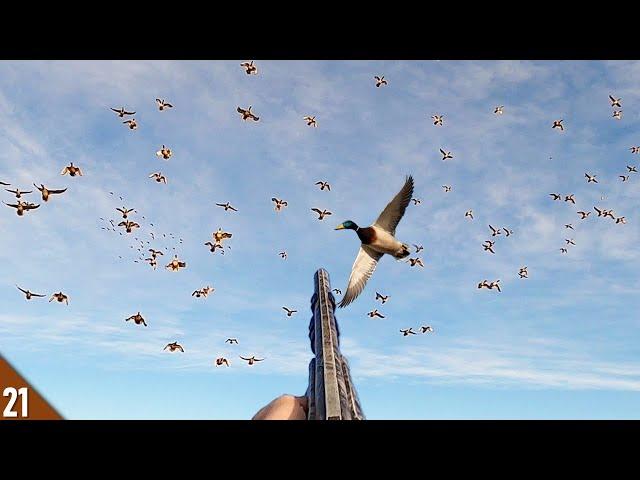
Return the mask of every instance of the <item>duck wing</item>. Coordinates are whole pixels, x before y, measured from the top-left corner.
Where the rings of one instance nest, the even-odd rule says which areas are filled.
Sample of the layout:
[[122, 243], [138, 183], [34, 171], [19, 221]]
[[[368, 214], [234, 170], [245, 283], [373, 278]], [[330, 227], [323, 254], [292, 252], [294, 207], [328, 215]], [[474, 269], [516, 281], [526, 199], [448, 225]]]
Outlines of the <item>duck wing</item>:
[[359, 296], [375, 269], [379, 260], [383, 254], [376, 251], [365, 245], [361, 245], [350, 275], [346, 292], [339, 305], [340, 308], [344, 308], [352, 302]]
[[403, 216], [409, 203], [413, 195], [414, 184], [412, 176], [408, 176], [403, 187], [393, 199], [385, 208], [373, 225], [383, 229], [395, 236], [395, 230], [399, 222]]

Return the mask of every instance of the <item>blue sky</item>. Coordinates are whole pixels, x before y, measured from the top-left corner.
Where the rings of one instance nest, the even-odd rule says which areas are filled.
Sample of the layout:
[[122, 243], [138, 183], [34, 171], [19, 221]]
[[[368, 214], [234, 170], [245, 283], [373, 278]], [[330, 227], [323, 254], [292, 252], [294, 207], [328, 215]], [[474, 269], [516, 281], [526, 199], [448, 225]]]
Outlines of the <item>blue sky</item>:
[[[321, 266], [330, 272], [333, 287], [344, 289], [359, 243], [353, 232], [332, 230], [343, 219], [369, 225], [403, 184], [405, 173], [414, 175], [419, 206], [410, 205], [396, 233], [400, 241], [424, 244], [424, 270], [384, 257], [360, 298], [338, 314], [344, 354], [348, 357], [365, 414], [371, 419], [510, 418], [640, 418], [640, 339], [638, 262], [640, 173], [623, 183], [617, 177], [639, 161], [628, 147], [639, 144], [640, 92], [634, 80], [640, 73], [639, 62], [567, 62], [493, 61], [365, 62], [259, 61], [259, 75], [246, 76], [238, 61], [168, 62], [42, 61], [0, 62], [0, 179], [27, 190], [35, 182], [70, 190], [22, 217], [3, 205], [0, 211], [0, 260], [4, 269], [0, 284], [0, 350], [67, 418], [248, 418], [278, 394], [305, 392], [310, 351], [307, 335], [314, 271]], [[115, 208], [124, 204], [108, 192], [123, 196], [143, 227], [133, 235], [150, 240], [149, 231], [172, 233], [184, 243], [156, 241], [152, 245], [176, 250], [188, 266], [177, 274], [133, 262], [135, 240], [102, 230], [99, 217], [117, 219]], [[234, 234], [225, 255], [212, 255], [204, 245], [219, 226]], [[25, 300], [15, 284], [39, 293], [67, 292], [71, 305]], [[497, 238], [494, 256], [480, 246], [489, 236], [488, 224], [513, 229], [513, 236]], [[135, 108], [138, 131], [128, 130], [108, 107]], [[627, 218], [625, 225], [596, 217], [593, 207], [599, 205]], [[431, 324], [436, 333], [404, 338], [398, 329]], [[623, 120], [613, 120], [608, 94], [622, 98]], [[251, 105], [260, 122], [243, 122], [234, 109]], [[84, 177], [59, 176], [60, 170], [71, 161], [82, 168]], [[502, 293], [475, 288], [484, 279], [501, 279]], [[192, 298], [191, 291], [209, 284], [217, 290], [206, 299]], [[575, 194], [577, 205], [550, 200], [550, 193]], [[270, 200], [274, 196], [288, 200], [289, 207], [277, 215]], [[185, 347], [184, 355], [161, 352], [174, 339]], [[163, 143], [174, 151], [168, 163], [154, 156]], [[237, 358], [254, 354], [267, 359], [251, 368]], [[150, 327], [123, 322], [140, 310]], [[168, 185], [156, 184], [147, 175], [160, 170], [168, 177]], [[159, 113], [153, 99], [164, 98], [176, 107]], [[334, 214], [320, 223], [312, 208], [328, 208]], [[231, 369], [213, 367], [217, 356], [230, 358]], [[373, 75], [386, 75], [388, 86], [375, 89]], [[239, 211], [225, 212], [214, 205], [229, 200]], [[374, 301], [376, 291], [392, 296], [383, 307]], [[307, 128], [303, 116], [315, 114], [319, 128]], [[559, 254], [566, 237], [576, 240], [566, 255]], [[387, 318], [371, 319], [365, 313], [377, 307]], [[318, 190], [315, 181], [329, 180], [332, 192]], [[554, 120], [564, 118], [565, 132], [550, 129]], [[443, 163], [438, 148], [452, 151], [454, 158]], [[444, 114], [444, 126], [435, 127], [429, 117]], [[300, 312], [289, 319], [281, 309], [283, 304]], [[584, 173], [597, 174], [598, 184], [587, 184]], [[518, 278], [518, 268], [527, 265], [530, 278]], [[240, 345], [224, 345], [226, 337], [238, 337]], [[496, 105], [504, 105], [504, 116], [492, 114]], [[581, 222], [577, 210], [593, 211]], [[473, 208], [473, 222], [463, 216]]]

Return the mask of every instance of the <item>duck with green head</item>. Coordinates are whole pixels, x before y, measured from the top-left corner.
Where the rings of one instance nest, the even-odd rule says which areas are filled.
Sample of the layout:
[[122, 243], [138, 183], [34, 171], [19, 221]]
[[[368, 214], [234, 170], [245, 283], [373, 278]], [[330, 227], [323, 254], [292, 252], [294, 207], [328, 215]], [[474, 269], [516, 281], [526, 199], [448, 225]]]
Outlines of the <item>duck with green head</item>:
[[377, 263], [384, 254], [388, 254], [399, 260], [403, 259], [410, 255], [410, 246], [395, 239], [395, 230], [412, 198], [414, 185], [412, 176], [408, 176], [403, 187], [389, 203], [371, 226], [365, 227], [359, 227], [353, 220], [348, 220], [337, 226], [336, 230], [346, 229], [355, 231], [361, 242], [359, 252], [353, 265], [346, 292], [338, 306], [342, 308], [348, 305], [358, 297], [376, 268]]

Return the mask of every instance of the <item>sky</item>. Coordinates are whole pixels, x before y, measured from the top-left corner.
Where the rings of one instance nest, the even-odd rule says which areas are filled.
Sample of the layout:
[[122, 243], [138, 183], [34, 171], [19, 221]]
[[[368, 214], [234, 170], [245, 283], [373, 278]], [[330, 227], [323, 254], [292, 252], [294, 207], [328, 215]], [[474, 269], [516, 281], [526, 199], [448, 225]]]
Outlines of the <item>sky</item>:
[[[410, 204], [395, 233], [402, 242], [422, 245], [423, 269], [384, 256], [359, 299], [337, 313], [343, 354], [347, 357], [365, 416], [370, 419], [640, 419], [640, 278], [637, 273], [640, 257], [640, 173], [623, 182], [618, 178], [639, 161], [629, 148], [640, 144], [639, 62], [553, 61], [257, 61], [258, 75], [246, 75], [238, 61], [0, 61], [0, 180], [27, 190], [35, 183], [69, 190], [44, 204], [36, 191], [26, 199], [43, 205], [19, 218], [13, 209], [0, 204], [0, 352], [68, 419], [247, 419], [280, 394], [304, 394], [312, 352], [307, 337], [314, 272], [321, 267], [329, 272], [333, 288], [344, 289], [360, 243], [354, 232], [333, 230], [343, 220], [369, 226], [401, 187], [407, 174], [413, 175], [419, 205]], [[142, 227], [129, 236], [101, 229], [125, 205]], [[135, 236], [166, 252], [157, 270], [136, 260]], [[211, 253], [204, 244], [219, 227], [233, 234], [224, 255]], [[481, 244], [490, 237], [489, 224], [514, 230], [512, 236], [496, 236], [495, 255], [484, 251]], [[130, 131], [110, 108], [134, 109], [139, 128]], [[399, 329], [431, 324], [434, 333], [403, 337]], [[594, 205], [612, 209], [626, 224], [596, 217]], [[175, 273], [163, 268], [175, 251], [188, 267]], [[251, 105], [260, 122], [243, 122], [235, 108]], [[82, 169], [83, 177], [60, 176], [60, 170], [71, 161]], [[622, 98], [622, 120], [613, 119], [609, 95]], [[483, 279], [500, 280], [501, 291], [476, 288]], [[206, 298], [192, 298], [191, 292], [208, 284], [216, 290]], [[576, 204], [552, 200], [548, 193], [575, 194]], [[139, 311], [149, 323], [147, 328], [123, 320]], [[154, 153], [164, 144], [174, 151], [169, 161], [160, 160]], [[27, 301], [15, 284], [48, 297]], [[58, 290], [69, 295], [70, 305], [47, 301]], [[154, 98], [165, 98], [175, 108], [159, 112]], [[288, 207], [276, 214], [271, 197], [287, 200]], [[184, 346], [185, 353], [162, 351], [173, 340]], [[169, 184], [156, 184], [148, 175], [161, 170]], [[321, 222], [310, 209], [316, 207], [333, 212]], [[250, 367], [238, 355], [266, 358]], [[373, 75], [384, 75], [389, 84], [376, 89]], [[239, 212], [227, 212], [214, 204], [229, 201]], [[391, 296], [385, 306], [375, 301], [375, 291]], [[305, 115], [316, 115], [317, 129], [306, 126]], [[230, 360], [230, 368], [213, 365], [220, 355]], [[314, 186], [321, 179], [331, 183], [331, 192]], [[433, 125], [434, 114], [445, 115], [442, 127]], [[439, 148], [452, 152], [453, 159], [443, 161]], [[13, 194], [1, 191], [2, 201], [12, 203]], [[598, 183], [587, 183], [585, 173], [597, 175]], [[365, 315], [376, 307], [385, 319]], [[529, 279], [518, 278], [522, 266], [527, 266]], [[224, 344], [227, 337], [238, 337], [239, 345]], [[550, 127], [563, 118], [564, 132]], [[281, 306], [299, 310], [288, 318]], [[504, 105], [504, 115], [493, 115], [498, 105]], [[581, 221], [578, 210], [593, 212]], [[471, 208], [475, 219], [463, 216]]]

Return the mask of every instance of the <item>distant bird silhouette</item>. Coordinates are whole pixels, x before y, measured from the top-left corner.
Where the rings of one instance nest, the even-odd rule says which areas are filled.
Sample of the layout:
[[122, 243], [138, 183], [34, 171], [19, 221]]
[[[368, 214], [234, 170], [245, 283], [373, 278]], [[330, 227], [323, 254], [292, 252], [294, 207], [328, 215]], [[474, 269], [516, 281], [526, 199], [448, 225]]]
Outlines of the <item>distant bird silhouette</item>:
[[49, 200], [49, 196], [52, 195], [57, 194], [61, 194], [67, 191], [67, 188], [63, 189], [48, 189], [42, 184], [41, 183], [39, 188], [34, 182], [34, 186], [41, 192], [43, 201], [46, 202]]
[[250, 119], [254, 121], [259, 121], [259, 117], [254, 114], [251, 112], [252, 106], [250, 106], [246, 109], [242, 109], [241, 107], [237, 107], [237, 112], [241, 114], [242, 116], [242, 120], [246, 121], [246, 120]]
[[377, 309], [375, 309], [367, 313], [368, 316], [372, 318], [376, 317], [381, 318], [385, 318], [385, 316], [380, 313]]
[[59, 303], [65, 302], [67, 306], [69, 303], [69, 299], [67, 295], [61, 292], [57, 292], [59, 293], [54, 293], [51, 297], [49, 301], [49, 303], [55, 300]]
[[169, 349], [170, 352], [179, 351], [183, 353], [184, 353], [184, 348], [177, 342], [173, 342], [166, 345], [163, 350], [165, 350]]
[[138, 310], [137, 314], [131, 316], [124, 320], [127, 321], [127, 322], [131, 320], [132, 320], [138, 325], [143, 324], [146, 328], [148, 325]]
[[258, 70], [256, 66], [254, 65], [254, 61], [250, 61], [252, 62], [245, 62], [240, 64], [240, 66], [244, 68], [247, 75], [257, 74]]
[[318, 220], [323, 220], [325, 216], [332, 215], [332, 212], [329, 211], [325, 209], [321, 210], [317, 208], [312, 208], [311, 211], [316, 212], [319, 216], [318, 215]]
[[388, 301], [389, 297], [389, 295], [383, 295], [377, 292], [376, 291], [376, 296], [375, 300], [381, 300], [381, 303], [384, 304]]
[[325, 188], [329, 191], [331, 190], [330, 185], [328, 182], [324, 181], [319, 181], [314, 184], [320, 186], [320, 191], [325, 190]]
[[83, 176], [81, 169], [78, 167], [73, 165], [73, 162], [71, 162], [70, 165], [62, 169], [61, 174], [61, 175], [65, 175], [68, 173], [71, 177], [75, 177], [76, 175], [81, 176]]
[[24, 293], [27, 300], [31, 300], [34, 297], [44, 297], [47, 295], [34, 293], [29, 290], [25, 290], [20, 287], [16, 285], [17, 288], [23, 293]]
[[557, 128], [561, 130], [559, 131], [564, 131], [564, 127], [562, 123], [563, 122], [562, 118], [561, 120], [557, 120], [553, 122], [553, 126], [552, 127], [553, 129]]
[[409, 335], [416, 335], [416, 332], [413, 331], [412, 328], [407, 328], [409, 329], [400, 329], [400, 331], [405, 337]]
[[383, 85], [387, 85], [388, 83], [384, 76], [374, 76], [374, 78], [376, 82], [376, 87], [380, 87]]
[[111, 110], [115, 112], [120, 118], [124, 117], [126, 115], [133, 115], [137, 112], [133, 111], [133, 112], [125, 110], [125, 109], [126, 108], [122, 107], [118, 109], [114, 108], [111, 108]]
[[159, 111], [163, 111], [164, 109], [173, 108], [173, 105], [167, 102], [163, 99], [156, 98], [155, 100], [158, 106]]
[[241, 359], [247, 361], [248, 361], [248, 365], [252, 366], [255, 362], [259, 362], [264, 360], [264, 358], [262, 359], [258, 359], [254, 356], [247, 358], [240, 356]]
[[293, 310], [283, 306], [282, 309], [286, 311], [287, 315], [287, 317], [291, 317], [293, 314], [297, 313], [297, 310]]

